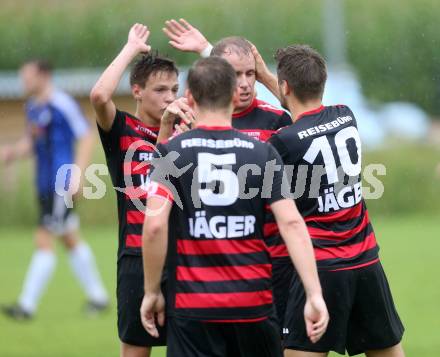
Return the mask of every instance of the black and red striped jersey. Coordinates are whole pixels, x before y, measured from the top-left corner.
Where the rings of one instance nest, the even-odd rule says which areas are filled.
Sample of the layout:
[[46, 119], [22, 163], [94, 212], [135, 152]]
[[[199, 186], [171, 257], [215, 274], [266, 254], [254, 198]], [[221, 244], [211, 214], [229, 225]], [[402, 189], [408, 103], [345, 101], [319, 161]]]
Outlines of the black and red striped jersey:
[[304, 113], [291, 125], [278, 131], [270, 140], [281, 156], [285, 165], [285, 169], [291, 181], [291, 190], [299, 210], [304, 218], [313, 242], [318, 268], [324, 270], [352, 269], [378, 261], [378, 247], [362, 194], [361, 169], [361, 143], [355, 118], [352, 112], [347, 106], [339, 105], [326, 107], [322, 106], [312, 111]]
[[242, 112], [234, 113], [232, 119], [232, 127], [258, 140], [265, 142], [272, 136], [272, 134], [281, 128], [286, 126], [292, 124], [292, 120], [286, 112], [256, 98], [255, 97], [250, 106]]
[[105, 132], [98, 126], [99, 133], [104, 150], [113, 186], [116, 188], [119, 228], [119, 235], [118, 258], [126, 254], [131, 255], [141, 255], [142, 229], [146, 200], [146, 190], [149, 164], [153, 154], [155, 145], [158, 135], [159, 127], [151, 127], [144, 124], [137, 118], [130, 114], [117, 110], [113, 125], [109, 132]]
[[168, 301], [169, 315], [208, 321], [254, 321], [267, 318], [272, 312], [273, 301], [271, 283], [272, 272], [270, 256], [265, 245], [263, 234], [265, 206], [281, 199], [282, 170], [276, 171], [272, 181], [264, 181], [266, 162], [282, 166], [281, 158], [274, 148], [229, 127], [206, 127], [200, 126], [174, 138], [166, 143], [157, 145], [158, 153], [153, 157], [148, 198], [160, 191], [166, 192], [165, 196], [174, 198], [169, 223], [169, 238], [167, 264], [169, 294]]
[[[289, 114], [284, 111], [256, 98], [255, 97], [251, 104], [248, 108], [241, 112], [233, 114], [232, 125], [237, 130], [263, 142], [267, 141], [275, 132], [281, 128], [292, 124], [292, 120]], [[269, 207], [267, 206], [264, 230], [265, 241], [272, 259], [281, 259], [290, 262], [290, 260], [287, 249], [279, 233], [275, 219]]]

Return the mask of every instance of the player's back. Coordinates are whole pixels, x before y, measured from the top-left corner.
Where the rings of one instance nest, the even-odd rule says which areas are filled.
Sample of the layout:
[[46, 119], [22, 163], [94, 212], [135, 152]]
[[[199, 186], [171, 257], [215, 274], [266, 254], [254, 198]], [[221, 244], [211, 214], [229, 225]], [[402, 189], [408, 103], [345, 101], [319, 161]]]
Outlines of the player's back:
[[[193, 162], [193, 165], [177, 178], [173, 178], [166, 184], [170, 189], [176, 203], [173, 207], [170, 224], [170, 249], [169, 270], [176, 272], [175, 276], [170, 278], [170, 314], [204, 320], [224, 320], [233, 321], [245, 319], [265, 319], [272, 311], [271, 268], [270, 260], [263, 238], [264, 208], [268, 201], [261, 196], [266, 162], [274, 160], [281, 165], [279, 157], [271, 146], [257, 141], [229, 127], [199, 127], [180, 135], [164, 145], [158, 144], [162, 157], [176, 151], [180, 155], [174, 162], [175, 166], [180, 169]], [[152, 175], [152, 181], [160, 181], [159, 176], [165, 177], [165, 172], [160, 173], [155, 169]], [[276, 175], [274, 181], [281, 183], [280, 175]], [[271, 186], [267, 195], [271, 196]]]
[[362, 194], [361, 171], [362, 159], [361, 143], [354, 115], [348, 107], [340, 105], [326, 107], [322, 106], [316, 110], [302, 114], [293, 125], [281, 130], [271, 139], [271, 143], [276, 147], [283, 159], [284, 164], [293, 166], [291, 173], [291, 192], [295, 194], [295, 201], [307, 224], [315, 249], [315, 254], [319, 268], [331, 270], [353, 268], [378, 261], [378, 248]]

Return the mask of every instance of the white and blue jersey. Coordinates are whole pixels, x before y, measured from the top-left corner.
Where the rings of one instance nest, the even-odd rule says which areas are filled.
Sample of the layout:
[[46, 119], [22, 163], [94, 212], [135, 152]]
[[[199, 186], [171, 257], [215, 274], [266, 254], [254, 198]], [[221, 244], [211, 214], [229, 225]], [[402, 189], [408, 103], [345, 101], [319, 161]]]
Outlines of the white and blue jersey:
[[89, 130], [89, 125], [79, 106], [73, 98], [67, 94], [59, 90], [55, 90], [52, 94], [50, 100], [45, 103], [38, 103], [31, 98], [26, 104], [26, 112], [28, 123], [28, 128], [33, 141], [33, 147], [36, 158], [36, 179], [37, 191], [39, 196], [46, 196], [55, 192], [55, 185], [57, 172], [60, 167], [65, 164], [73, 164], [75, 153], [75, 141], [85, 135]]

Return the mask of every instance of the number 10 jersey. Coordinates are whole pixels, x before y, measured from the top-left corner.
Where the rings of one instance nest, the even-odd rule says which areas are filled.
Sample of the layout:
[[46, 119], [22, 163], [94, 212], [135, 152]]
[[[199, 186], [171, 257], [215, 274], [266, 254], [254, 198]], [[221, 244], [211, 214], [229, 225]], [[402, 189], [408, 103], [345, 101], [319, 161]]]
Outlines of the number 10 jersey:
[[339, 105], [326, 107], [322, 106], [312, 111], [304, 113], [290, 126], [280, 129], [269, 141], [281, 155], [296, 204], [306, 223], [313, 243], [317, 265], [320, 270], [330, 270], [353, 269], [378, 262], [378, 247], [362, 194], [361, 169], [361, 143], [354, 115], [347, 106]]

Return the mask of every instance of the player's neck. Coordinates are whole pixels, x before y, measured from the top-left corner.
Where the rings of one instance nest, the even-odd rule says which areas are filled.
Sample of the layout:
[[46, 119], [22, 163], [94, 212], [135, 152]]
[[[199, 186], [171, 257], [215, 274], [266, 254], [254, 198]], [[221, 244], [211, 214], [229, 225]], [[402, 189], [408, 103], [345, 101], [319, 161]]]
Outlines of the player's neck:
[[36, 102], [41, 104], [49, 102], [53, 92], [53, 85], [50, 83], [45, 86], [37, 93], [35, 94], [34, 99]]
[[159, 121], [149, 115], [148, 114], [141, 111], [140, 108], [137, 108], [135, 113], [135, 117], [141, 120], [142, 123], [147, 126], [154, 127], [159, 127], [160, 125], [160, 119]]
[[231, 114], [232, 116], [231, 110], [214, 110], [216, 111], [208, 110], [203, 110], [199, 109], [195, 111], [195, 122], [196, 126], [221, 126], [221, 127], [225, 126], [230, 127], [231, 125]]
[[294, 122], [298, 120], [301, 116], [304, 113], [312, 111], [322, 106], [322, 102], [321, 99], [311, 100], [304, 103], [299, 102], [299, 101], [294, 98], [292, 98], [287, 104], [288, 107], [290, 112], [291, 112], [292, 116]]

